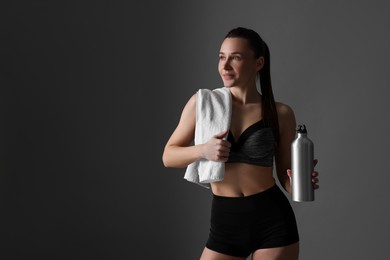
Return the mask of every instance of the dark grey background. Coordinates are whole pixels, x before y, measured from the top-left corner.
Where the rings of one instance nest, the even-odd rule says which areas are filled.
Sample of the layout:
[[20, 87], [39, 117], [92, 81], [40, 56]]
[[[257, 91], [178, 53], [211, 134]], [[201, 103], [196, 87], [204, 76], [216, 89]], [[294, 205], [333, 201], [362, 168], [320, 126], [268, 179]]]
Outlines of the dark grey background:
[[1, 113], [0, 130], [0, 259], [198, 259], [207, 238], [211, 192], [183, 180], [184, 169], [164, 169], [161, 160], [164, 145], [177, 124], [182, 109], [189, 97], [199, 88], [214, 88], [222, 86], [217, 71], [218, 50], [224, 36], [232, 27], [243, 26], [257, 30], [270, 47], [273, 85], [276, 99], [293, 107], [298, 123], [306, 123], [319, 161], [317, 168], [321, 175], [321, 186], [314, 203], [293, 203], [301, 234], [301, 259], [384, 259], [387, 253], [390, 212], [387, 191], [390, 180], [387, 163], [390, 125], [388, 116], [390, 39], [388, 28], [390, 21], [388, 1], [223, 1], [138, 1], [4, 1], [0, 1], [0, 109]]

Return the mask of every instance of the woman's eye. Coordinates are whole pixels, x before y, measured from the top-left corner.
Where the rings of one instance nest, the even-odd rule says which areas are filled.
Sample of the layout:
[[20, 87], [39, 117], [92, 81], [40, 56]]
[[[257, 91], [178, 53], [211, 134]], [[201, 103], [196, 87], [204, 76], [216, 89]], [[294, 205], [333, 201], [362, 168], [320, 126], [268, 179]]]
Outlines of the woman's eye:
[[233, 59], [237, 61], [242, 59], [240, 58], [242, 57], [237, 56], [234, 56]]
[[225, 57], [223, 56], [219, 56], [219, 60], [225, 60]]

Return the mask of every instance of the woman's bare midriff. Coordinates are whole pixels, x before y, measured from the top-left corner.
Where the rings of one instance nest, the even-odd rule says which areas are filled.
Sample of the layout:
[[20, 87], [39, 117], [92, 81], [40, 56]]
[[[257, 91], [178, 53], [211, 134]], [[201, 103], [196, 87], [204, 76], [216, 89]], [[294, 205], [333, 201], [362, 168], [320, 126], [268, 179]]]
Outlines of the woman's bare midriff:
[[244, 163], [225, 163], [225, 171], [224, 180], [220, 182], [215, 182], [211, 183], [211, 187], [213, 194], [221, 196], [230, 197], [239, 197], [252, 195], [266, 190], [270, 188], [275, 185], [275, 180], [273, 176], [273, 168], [253, 165]]

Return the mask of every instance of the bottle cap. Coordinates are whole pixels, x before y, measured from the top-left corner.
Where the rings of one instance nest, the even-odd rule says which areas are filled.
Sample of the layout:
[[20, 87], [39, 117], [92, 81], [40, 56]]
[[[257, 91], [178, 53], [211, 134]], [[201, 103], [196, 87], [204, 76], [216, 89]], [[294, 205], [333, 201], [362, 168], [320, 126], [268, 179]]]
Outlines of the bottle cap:
[[298, 127], [296, 129], [297, 133], [301, 133], [302, 135], [302, 133], [305, 134], [307, 133], [306, 126], [304, 125], [298, 125]]

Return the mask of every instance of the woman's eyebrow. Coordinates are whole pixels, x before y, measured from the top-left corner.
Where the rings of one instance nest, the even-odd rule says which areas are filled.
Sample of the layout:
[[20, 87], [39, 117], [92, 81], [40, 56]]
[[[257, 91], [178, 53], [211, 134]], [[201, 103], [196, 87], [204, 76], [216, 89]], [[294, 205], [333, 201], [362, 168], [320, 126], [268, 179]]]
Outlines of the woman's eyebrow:
[[[244, 55], [243, 54], [242, 52], [232, 52], [231, 55], [238, 55], [236, 54], [240, 55]], [[219, 54], [221, 54], [225, 55], [225, 53], [223, 52], [219, 52]]]

